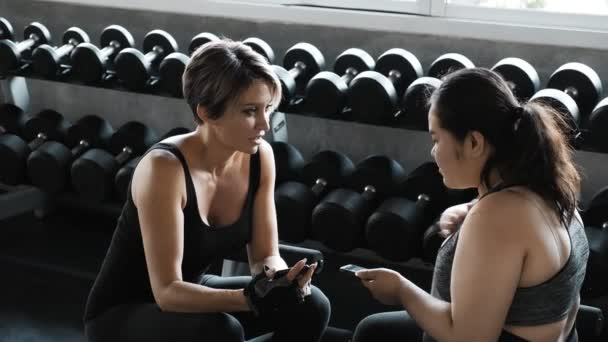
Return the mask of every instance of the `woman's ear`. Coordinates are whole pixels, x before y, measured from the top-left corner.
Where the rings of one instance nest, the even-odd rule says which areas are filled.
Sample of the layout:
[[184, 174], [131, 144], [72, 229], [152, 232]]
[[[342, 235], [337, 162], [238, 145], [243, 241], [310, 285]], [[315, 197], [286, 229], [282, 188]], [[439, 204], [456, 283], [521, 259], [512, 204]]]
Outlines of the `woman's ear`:
[[465, 153], [469, 152], [468, 153], [470, 157], [478, 158], [483, 155], [488, 147], [484, 136], [478, 131], [472, 131], [467, 134], [465, 141]]
[[196, 112], [197, 116], [201, 123], [207, 123], [209, 120], [208, 113], [205, 107], [204, 107], [199, 104], [198, 104], [196, 108]]

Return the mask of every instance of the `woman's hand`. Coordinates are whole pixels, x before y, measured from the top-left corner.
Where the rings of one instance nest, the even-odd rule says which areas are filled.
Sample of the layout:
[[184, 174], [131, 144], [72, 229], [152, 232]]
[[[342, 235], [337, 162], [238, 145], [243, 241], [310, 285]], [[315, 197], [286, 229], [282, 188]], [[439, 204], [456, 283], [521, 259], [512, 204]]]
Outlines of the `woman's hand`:
[[367, 288], [368, 288], [374, 298], [383, 304], [390, 305], [402, 305], [401, 297], [404, 284], [405, 278], [395, 271], [383, 268], [379, 268], [377, 269], [369, 269], [356, 272], [355, 275], [362, 280], [362, 284]]
[[[300, 274], [305, 267], [307, 259], [305, 258], [296, 263], [289, 271], [285, 276], [290, 282], [296, 281], [299, 289], [301, 292], [302, 297], [310, 295], [311, 291], [310, 285], [312, 277], [318, 265], [316, 262], [310, 265], [310, 267], [304, 273]], [[274, 278], [275, 273], [280, 270], [269, 269], [265, 270], [267, 278]]]
[[440, 235], [445, 237], [455, 232], [463, 221], [470, 210], [477, 201], [478, 200], [472, 200], [474, 201], [453, 206], [448, 208], [442, 213], [438, 222], [438, 225], [440, 229]]

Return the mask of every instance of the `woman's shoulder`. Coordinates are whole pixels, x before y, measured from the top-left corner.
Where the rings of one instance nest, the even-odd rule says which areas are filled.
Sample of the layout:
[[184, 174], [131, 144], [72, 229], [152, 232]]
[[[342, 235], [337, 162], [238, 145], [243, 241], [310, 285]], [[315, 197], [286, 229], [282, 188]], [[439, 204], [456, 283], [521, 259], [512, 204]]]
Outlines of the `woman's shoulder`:
[[526, 232], [536, 219], [539, 211], [546, 210], [545, 206], [542, 206], [540, 197], [527, 188], [518, 186], [514, 186], [506, 189], [488, 194], [475, 204], [467, 217], [476, 229], [481, 229], [498, 234], [507, 234], [512, 235], [518, 232]]

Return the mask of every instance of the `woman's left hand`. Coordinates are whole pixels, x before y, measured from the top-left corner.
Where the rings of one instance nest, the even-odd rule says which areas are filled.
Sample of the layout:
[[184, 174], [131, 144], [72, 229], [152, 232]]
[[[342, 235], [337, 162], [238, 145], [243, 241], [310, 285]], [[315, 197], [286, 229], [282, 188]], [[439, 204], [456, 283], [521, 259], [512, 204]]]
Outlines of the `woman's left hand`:
[[405, 282], [405, 278], [395, 271], [383, 268], [358, 271], [355, 275], [362, 280], [362, 284], [369, 289], [374, 298], [383, 304], [388, 305], [401, 305], [401, 294]]

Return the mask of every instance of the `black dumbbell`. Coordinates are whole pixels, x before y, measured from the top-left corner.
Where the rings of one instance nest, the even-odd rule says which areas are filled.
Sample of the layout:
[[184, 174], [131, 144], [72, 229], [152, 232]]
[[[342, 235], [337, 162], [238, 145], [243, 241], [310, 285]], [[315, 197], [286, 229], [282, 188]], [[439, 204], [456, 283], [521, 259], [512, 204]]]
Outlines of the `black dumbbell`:
[[589, 255], [585, 279], [581, 291], [584, 297], [595, 298], [608, 294], [608, 186], [595, 193], [586, 209], [582, 212], [582, 216], [589, 245]]
[[[182, 96], [182, 77], [186, 66], [189, 61], [189, 57], [182, 53], [178, 52], [173, 52], [166, 56], [162, 61], [159, 67], [159, 74], [161, 79], [162, 89], [173, 96], [180, 97]], [[218, 41], [220, 38], [213, 34], [208, 32], [203, 32], [192, 38], [188, 50], [188, 54], [191, 55], [199, 47], [211, 41]]]
[[165, 56], [178, 50], [178, 45], [174, 38], [168, 33], [162, 30], [153, 30], [145, 36], [143, 44], [143, 53], [134, 48], [127, 48], [118, 53], [114, 61], [114, 65], [117, 76], [125, 85], [129, 89], [136, 90], [140, 90], [145, 88], [151, 76], [157, 72], [159, 64]]
[[492, 67], [492, 70], [500, 74], [507, 83], [512, 91], [519, 101], [524, 102], [533, 96], [540, 88], [540, 79], [536, 70], [531, 64], [521, 58], [509, 57], [501, 60]]
[[202, 32], [191, 39], [188, 50], [189, 55], [190, 55], [201, 46], [211, 41], [217, 41], [221, 39], [213, 33], [206, 32]]
[[273, 64], [275, 60], [275, 54], [273, 50], [269, 44], [260, 38], [255, 37], [251, 37], [244, 40], [243, 43], [252, 48], [256, 52], [263, 56], [270, 64]]
[[285, 142], [275, 141], [270, 143], [271, 147], [272, 147], [275, 161], [276, 177], [275, 184], [277, 186], [287, 181], [298, 179], [299, 175], [305, 163], [305, 161], [300, 151], [294, 146]]
[[[421, 258], [425, 261], [434, 264], [437, 256], [438, 251], [445, 239], [440, 233], [439, 225], [433, 224], [424, 232], [422, 244], [423, 253]], [[476, 188], [462, 190], [456, 189], [447, 189], [447, 199], [446, 208], [456, 205], [472, 201], [477, 195], [477, 190]]]
[[405, 261], [415, 256], [421, 255], [423, 234], [439, 213], [445, 208], [447, 190], [437, 166], [434, 162], [428, 162], [421, 165], [411, 172], [401, 186], [400, 196], [387, 199], [369, 218], [366, 225], [366, 239], [370, 248], [389, 260], [398, 261]]
[[115, 56], [123, 49], [132, 47], [134, 44], [134, 39], [130, 33], [123, 27], [118, 25], [112, 25], [105, 28], [102, 33], [100, 39], [100, 44], [101, 50], [96, 46], [90, 43], [80, 43], [74, 50], [71, 56], [72, 72], [75, 77], [82, 82], [88, 84], [97, 83], [111, 78], [111, 75], [106, 72], [110, 69]]
[[11, 185], [18, 184], [24, 182], [26, 173], [26, 161], [29, 154], [37, 149], [46, 141], [55, 141], [64, 142], [66, 134], [70, 124], [60, 113], [52, 110], [43, 110], [36, 115], [25, 122], [22, 132], [23, 138], [12, 134], [4, 134], [0, 136], [0, 170], [0, 182]]
[[603, 90], [601, 81], [597, 73], [591, 68], [584, 64], [575, 62], [565, 64], [558, 68], [551, 76], [546, 88], [560, 89], [567, 94], [577, 103], [582, 119], [586, 118], [590, 114], [594, 107], [599, 101], [602, 95]]
[[82, 30], [76, 27], [72, 27], [64, 32], [62, 40], [64, 45], [58, 48], [54, 48], [47, 44], [43, 44], [39, 46], [33, 51], [32, 58], [32, 64], [35, 73], [46, 78], [55, 78], [59, 74], [62, 63], [69, 63], [70, 54], [75, 49], [78, 44], [90, 42], [89, 36]]
[[298, 90], [298, 85], [305, 86], [313, 76], [325, 68], [325, 59], [321, 51], [311, 44], [303, 42], [296, 44], [286, 51], [283, 61], [284, 68], [277, 65], [272, 66], [274, 71], [281, 82], [283, 98], [281, 105], [281, 110], [292, 103]]
[[428, 76], [440, 79], [455, 71], [466, 68], [474, 68], [475, 66], [473, 62], [465, 56], [461, 54], [455, 53], [448, 53], [439, 57], [434, 61], [431, 64], [428, 71]]
[[352, 82], [348, 90], [348, 105], [351, 109], [353, 119], [360, 122], [375, 124], [391, 124], [398, 109], [400, 100], [408, 86], [418, 78], [423, 76], [422, 66], [417, 58], [407, 50], [395, 48], [387, 51], [380, 56], [376, 62], [375, 71], [368, 71], [360, 73]]
[[6, 19], [2, 17], [0, 17], [0, 40], [4, 40], [5, 39], [10, 40], [14, 40], [14, 33], [13, 28], [9, 21]]
[[581, 117], [579, 108], [576, 102], [572, 99], [573, 98], [561, 90], [546, 88], [533, 95], [530, 101], [538, 101], [554, 109], [562, 116], [568, 126], [568, 131], [564, 132], [569, 138], [572, 143], [576, 143], [579, 138], [580, 134], [579, 128], [580, 118]]
[[24, 29], [24, 40], [18, 43], [8, 39], [0, 40], [0, 75], [5, 75], [20, 68], [24, 59], [23, 58], [23, 54], [37, 47], [42, 44], [49, 44], [51, 40], [51, 34], [45, 26], [37, 22], [33, 22]]
[[[182, 78], [186, 66], [190, 59], [187, 55], [179, 52], [173, 52], [165, 57], [160, 64], [159, 69], [159, 76], [162, 90], [174, 97], [183, 97]], [[211, 33], [204, 32], [196, 36], [192, 39], [188, 50], [190, 54], [200, 46], [210, 41], [220, 40], [218, 37]]]
[[312, 238], [335, 250], [343, 252], [352, 250], [356, 247], [364, 245], [364, 232], [365, 224], [369, 216], [381, 200], [396, 194], [399, 185], [404, 179], [406, 175], [401, 165], [395, 161], [385, 156], [376, 155], [367, 158], [360, 162], [348, 181], [349, 187], [336, 189], [329, 193], [314, 209], [312, 215]]
[[26, 121], [30, 119], [23, 111], [21, 108], [12, 104], [2, 104], [0, 107], [0, 135], [5, 134], [22, 135], [22, 130], [25, 125]]
[[326, 71], [322, 71], [316, 74], [307, 84], [305, 97], [306, 107], [306, 111], [318, 116], [333, 118], [340, 118], [343, 110], [347, 103], [347, 93], [348, 87], [353, 79], [361, 72], [372, 70], [375, 68], [375, 61], [371, 55], [361, 49], [355, 48], [350, 48], [341, 53], [336, 59], [334, 65], [334, 72]]
[[[114, 180], [116, 194], [119, 200], [123, 202], [127, 199], [129, 186], [134, 172], [137, 165], [142, 158], [141, 156], [135, 158], [130, 161], [124, 166], [119, 169], [116, 174]], [[191, 131], [182, 127], [176, 127], [171, 130], [161, 137], [161, 141], [169, 137], [170, 137], [187, 133]]]
[[76, 192], [82, 197], [92, 202], [101, 202], [111, 197], [114, 187], [114, 178], [117, 171], [124, 165], [133, 158], [142, 154], [158, 140], [156, 133], [151, 129], [139, 122], [131, 121], [119, 128], [112, 136], [109, 143], [109, 151], [98, 149], [91, 149], [86, 152], [71, 165], [71, 176], [72, 184]]
[[604, 153], [608, 153], [608, 98], [605, 98], [597, 104], [589, 118], [587, 125], [590, 134], [589, 135], [590, 144], [599, 151]]
[[416, 202], [402, 197], [392, 197], [383, 202], [368, 219], [365, 230], [366, 232], [366, 239], [369, 247], [380, 255], [392, 261], [406, 261], [420, 254], [422, 247], [422, 237], [426, 227], [423, 222], [426, 221], [427, 210], [426, 209], [431, 199], [425, 194], [420, 194]]
[[113, 129], [109, 122], [102, 118], [94, 115], [88, 115], [75, 122], [67, 131], [65, 144], [55, 141], [47, 141], [29, 155], [27, 162], [27, 169], [30, 182], [35, 186], [48, 193], [55, 194], [65, 189], [69, 183], [70, 167], [73, 161], [92, 148], [106, 148], [113, 133]]
[[344, 154], [333, 151], [322, 151], [313, 156], [310, 161], [303, 167], [300, 178], [301, 182], [295, 181], [288, 181], [282, 184], [276, 189], [274, 197], [276, 205], [278, 226], [280, 239], [289, 242], [301, 242], [310, 236], [311, 216], [314, 207], [327, 192], [333, 189], [345, 186], [345, 182], [355, 169], [353, 162]]
[[399, 111], [395, 114], [393, 119], [394, 123], [390, 126], [404, 127], [426, 131], [428, 130], [428, 114], [430, 107], [429, 99], [432, 94], [442, 84], [439, 79], [431, 77], [421, 77], [414, 81], [406, 90], [402, 98]]

